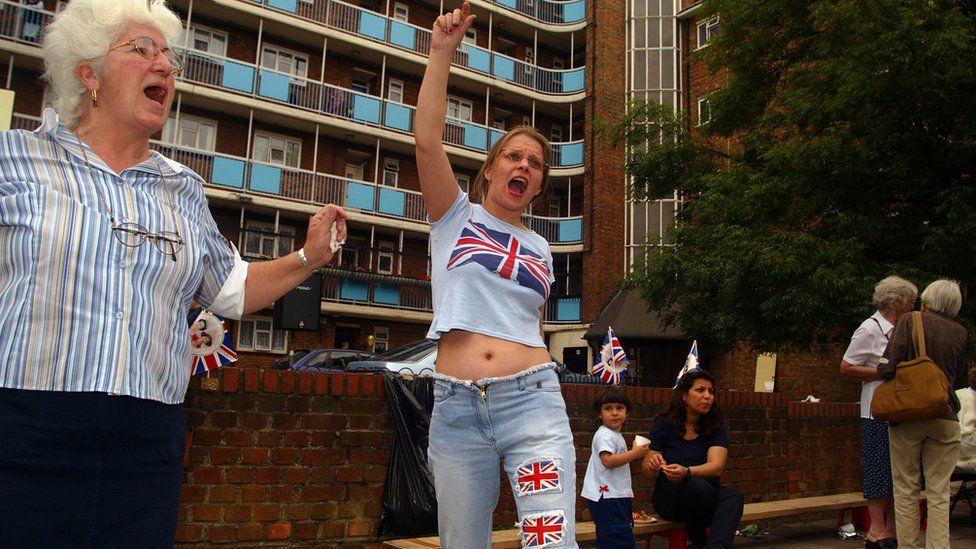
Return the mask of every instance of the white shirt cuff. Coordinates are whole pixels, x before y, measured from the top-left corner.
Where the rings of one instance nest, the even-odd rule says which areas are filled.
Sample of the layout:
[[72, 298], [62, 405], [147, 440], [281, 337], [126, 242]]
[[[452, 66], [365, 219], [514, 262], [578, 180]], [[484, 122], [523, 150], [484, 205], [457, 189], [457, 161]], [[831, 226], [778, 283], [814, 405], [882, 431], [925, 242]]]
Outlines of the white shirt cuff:
[[208, 309], [224, 317], [234, 319], [240, 319], [243, 315], [246, 279], [249, 264], [242, 259], [236, 247], [231, 243], [234, 250], [235, 262], [233, 267], [215, 299]]

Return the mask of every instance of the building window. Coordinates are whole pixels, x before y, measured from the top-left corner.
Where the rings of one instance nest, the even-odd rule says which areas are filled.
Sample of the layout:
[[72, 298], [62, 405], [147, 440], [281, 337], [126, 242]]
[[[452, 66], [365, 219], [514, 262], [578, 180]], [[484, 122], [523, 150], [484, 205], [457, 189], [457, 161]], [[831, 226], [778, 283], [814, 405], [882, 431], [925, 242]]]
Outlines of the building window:
[[463, 174], [457, 174], [456, 178], [459, 188], [466, 193], [470, 193], [470, 176]]
[[448, 117], [470, 122], [472, 120], [473, 106], [471, 102], [456, 97], [448, 96], [447, 101], [447, 115]]
[[409, 9], [407, 5], [397, 2], [394, 5], [393, 19], [397, 21], [408, 22]]
[[385, 274], [389, 275], [393, 274], [394, 268], [394, 243], [387, 241], [380, 241], [379, 246], [377, 268], [377, 272], [381, 274]]
[[468, 44], [476, 46], [477, 44], [477, 29], [470, 27], [465, 33], [465, 35], [462, 41], [463, 44]]
[[698, 118], [697, 125], [701, 126], [710, 122], [711, 116], [709, 99], [706, 97], [704, 97], [699, 99], [697, 103], [698, 107]]
[[366, 269], [366, 259], [361, 257], [360, 250], [366, 250], [367, 244], [366, 240], [360, 237], [347, 237], [346, 244], [340, 249], [340, 265], [349, 269]]
[[528, 126], [529, 126], [533, 125], [531, 120], [531, 116], [523, 115], [522, 120], [522, 124]]
[[351, 85], [352, 90], [369, 95], [372, 82], [375, 78], [375, 74], [371, 72], [357, 69], [354, 69], [352, 74]]
[[227, 34], [219, 31], [193, 25], [189, 30], [192, 39], [190, 45], [193, 50], [213, 55], [222, 57], [226, 55]]
[[247, 222], [242, 232], [243, 244], [242, 248], [245, 256], [266, 259], [272, 259], [285, 256], [294, 251], [295, 230], [293, 227], [279, 226], [276, 232], [274, 224], [257, 222]]
[[552, 194], [549, 199], [549, 204], [548, 217], [560, 217], [560, 197]]
[[217, 130], [217, 121], [191, 116], [181, 115], [178, 130], [175, 116], [168, 118], [163, 130], [163, 141], [181, 146], [207, 151], [215, 151], [215, 138]]
[[304, 79], [307, 75], [308, 57], [303, 54], [290, 50], [271, 45], [263, 45], [262, 54], [261, 66], [270, 69]]
[[386, 159], [384, 162], [383, 185], [392, 187], [396, 187], [398, 182], [399, 162], [395, 159]]
[[524, 72], [527, 74], [531, 74], [534, 69], [535, 60], [534, 57], [534, 49], [530, 47], [526, 47], [525, 52], [525, 59]]
[[553, 124], [551, 128], [551, 132], [550, 139], [551, 142], [556, 143], [562, 142], [563, 138], [563, 131], [562, 126], [557, 124]]
[[287, 333], [283, 330], [275, 330], [272, 319], [265, 317], [255, 317], [245, 316], [238, 322], [238, 337], [237, 346], [238, 350], [253, 351], [262, 351], [280, 353], [285, 353], [287, 346]]
[[287, 167], [298, 168], [300, 163], [301, 151], [301, 141], [280, 135], [267, 133], [255, 133], [252, 159], [260, 162]]
[[720, 24], [718, 16], [697, 23], [697, 33], [698, 39], [697, 48], [704, 47], [708, 42], [712, 38], [720, 33]]
[[387, 98], [390, 102], [399, 103], [403, 103], [404, 84], [402, 80], [394, 79], [390, 79], [388, 83], [388, 93]]
[[389, 344], [389, 329], [386, 327], [374, 327], [374, 339], [372, 352], [377, 353], [385, 352], [388, 348]]

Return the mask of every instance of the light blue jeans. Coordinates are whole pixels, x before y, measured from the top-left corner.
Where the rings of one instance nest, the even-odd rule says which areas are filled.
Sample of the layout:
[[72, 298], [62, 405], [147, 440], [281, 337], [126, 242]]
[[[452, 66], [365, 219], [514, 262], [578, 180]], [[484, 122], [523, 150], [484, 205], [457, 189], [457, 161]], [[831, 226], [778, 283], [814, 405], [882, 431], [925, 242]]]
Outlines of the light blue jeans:
[[501, 459], [515, 498], [523, 547], [557, 547], [576, 548], [575, 532], [576, 475], [574, 442], [558, 380], [552, 364], [544, 364], [512, 376], [470, 382], [435, 374], [434, 405], [431, 420], [428, 456], [435, 483], [438, 505], [438, 523], [441, 546], [450, 549], [485, 549], [491, 546], [492, 516], [499, 497], [500, 483], [498, 464]]

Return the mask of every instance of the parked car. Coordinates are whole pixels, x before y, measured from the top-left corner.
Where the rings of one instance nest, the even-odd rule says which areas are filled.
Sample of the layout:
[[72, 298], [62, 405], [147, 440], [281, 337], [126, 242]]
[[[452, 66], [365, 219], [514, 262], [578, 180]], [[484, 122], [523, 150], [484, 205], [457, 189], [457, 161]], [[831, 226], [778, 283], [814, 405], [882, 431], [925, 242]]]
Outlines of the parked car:
[[291, 364], [281, 369], [289, 369], [299, 371], [346, 371], [349, 363], [371, 357], [373, 353], [359, 350], [327, 348], [323, 349], [303, 350], [302, 355], [297, 359], [293, 360]]
[[349, 362], [348, 371], [379, 371], [386, 369], [403, 374], [421, 375], [434, 373], [437, 347], [437, 343], [433, 340], [423, 339], [390, 350], [363, 361]]
[[291, 367], [295, 362], [312, 351], [309, 349], [295, 349], [291, 354], [283, 357], [271, 364], [270, 369], [283, 370], [291, 369]]
[[[434, 340], [424, 339], [391, 350], [364, 361], [351, 362], [348, 366], [348, 371], [379, 371], [386, 369], [403, 374], [421, 375], [434, 373], [437, 354], [437, 344]], [[561, 383], [604, 384], [599, 378], [591, 375], [571, 372], [565, 365], [553, 357], [552, 361], [556, 363], [556, 369]]]

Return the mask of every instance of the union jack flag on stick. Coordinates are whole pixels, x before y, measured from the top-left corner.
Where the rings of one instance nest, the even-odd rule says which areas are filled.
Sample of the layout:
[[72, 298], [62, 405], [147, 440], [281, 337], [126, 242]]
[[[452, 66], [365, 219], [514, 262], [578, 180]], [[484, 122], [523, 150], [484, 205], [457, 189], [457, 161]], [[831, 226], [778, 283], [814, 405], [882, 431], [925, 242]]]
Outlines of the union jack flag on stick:
[[598, 377], [603, 381], [611, 385], [619, 385], [621, 380], [621, 374], [626, 371], [629, 365], [629, 360], [618, 339], [614, 333], [611, 327], [608, 326], [608, 332], [604, 339], [600, 355], [595, 363], [590, 369], [590, 373]]
[[674, 387], [677, 387], [680, 381], [681, 377], [691, 370], [701, 369], [700, 366], [698, 356], [697, 340], [694, 340], [690, 351], [686, 359], [686, 361], [683, 367], [679, 372], [674, 383]]

